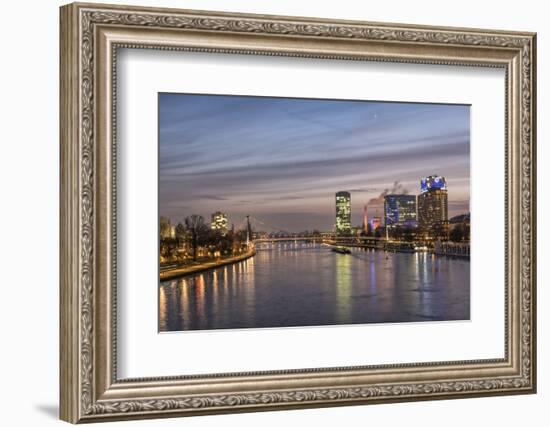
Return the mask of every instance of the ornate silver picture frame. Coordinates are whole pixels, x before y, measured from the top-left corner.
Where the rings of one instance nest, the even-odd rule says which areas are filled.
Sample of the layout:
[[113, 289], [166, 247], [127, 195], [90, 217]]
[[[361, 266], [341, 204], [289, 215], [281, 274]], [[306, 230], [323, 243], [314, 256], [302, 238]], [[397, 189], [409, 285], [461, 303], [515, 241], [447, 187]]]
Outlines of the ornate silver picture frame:
[[[329, 20], [76, 3], [61, 7], [60, 122], [61, 149], [60, 292], [60, 417], [71, 423], [284, 409], [530, 393], [536, 392], [536, 191], [535, 150], [536, 36], [530, 33]], [[497, 178], [505, 181], [505, 226], [504, 233], [505, 290], [503, 358], [438, 362], [354, 366], [164, 377], [120, 379], [117, 374], [117, 303], [116, 116], [117, 51], [122, 48], [274, 56], [456, 66], [495, 67], [503, 69], [506, 76], [502, 95], [505, 99], [505, 176]]]

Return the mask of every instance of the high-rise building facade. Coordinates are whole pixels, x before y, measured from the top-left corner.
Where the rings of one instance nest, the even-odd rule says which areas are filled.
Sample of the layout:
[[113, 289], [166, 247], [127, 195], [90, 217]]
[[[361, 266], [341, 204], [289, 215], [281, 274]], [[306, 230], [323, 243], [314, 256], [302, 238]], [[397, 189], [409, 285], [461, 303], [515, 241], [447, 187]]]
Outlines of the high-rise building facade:
[[211, 217], [211, 229], [215, 231], [218, 231], [223, 234], [226, 234], [228, 230], [228, 215], [222, 212], [218, 211], [214, 213], [213, 213]]
[[429, 236], [436, 239], [446, 240], [448, 236], [449, 223], [448, 218], [448, 197], [445, 177], [435, 176], [429, 176], [421, 180], [421, 192], [418, 198], [418, 219], [419, 225], [424, 232]]
[[381, 218], [376, 216], [372, 218], [370, 222], [372, 232], [375, 232], [381, 225]]
[[400, 194], [389, 194], [384, 197], [384, 218], [386, 227], [408, 226], [412, 226], [416, 225], [417, 218], [416, 205], [416, 195]]
[[446, 185], [446, 181], [445, 177], [438, 176], [434, 175], [435, 176], [429, 176], [421, 179], [421, 194], [429, 191], [438, 189], [443, 190], [447, 189]]
[[347, 235], [351, 234], [351, 196], [349, 192], [341, 191], [336, 193], [335, 199], [336, 203], [336, 233], [339, 235]]

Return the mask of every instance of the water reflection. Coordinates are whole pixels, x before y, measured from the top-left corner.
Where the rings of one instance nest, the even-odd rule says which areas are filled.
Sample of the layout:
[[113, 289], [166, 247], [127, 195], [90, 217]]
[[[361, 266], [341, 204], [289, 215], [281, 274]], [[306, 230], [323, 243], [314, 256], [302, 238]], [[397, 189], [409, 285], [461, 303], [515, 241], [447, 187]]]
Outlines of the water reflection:
[[352, 307], [350, 303], [352, 293], [351, 290], [352, 281], [351, 272], [351, 261], [352, 257], [348, 256], [334, 256], [335, 262], [336, 301], [336, 319], [338, 324], [352, 323], [351, 314], [351, 309]]
[[161, 283], [159, 289], [159, 324], [161, 331], [293, 326], [470, 319], [469, 261], [435, 256], [424, 253], [388, 253], [377, 251], [356, 249], [349, 255], [335, 253], [325, 246], [296, 242], [260, 245], [255, 257], [242, 262], [181, 279]]

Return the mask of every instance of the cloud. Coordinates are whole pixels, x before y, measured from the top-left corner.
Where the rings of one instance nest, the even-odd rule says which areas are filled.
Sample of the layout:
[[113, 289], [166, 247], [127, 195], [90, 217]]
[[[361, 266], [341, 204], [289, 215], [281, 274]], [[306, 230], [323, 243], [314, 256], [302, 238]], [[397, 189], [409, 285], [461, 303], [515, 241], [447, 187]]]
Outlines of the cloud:
[[384, 202], [384, 198], [389, 194], [408, 194], [408, 190], [399, 182], [398, 181], [394, 181], [393, 185], [391, 188], [387, 188], [382, 191], [377, 197], [370, 199], [368, 203], [366, 204], [380, 204]]
[[202, 198], [209, 200], [224, 201], [229, 199], [226, 197], [214, 195], [200, 195], [197, 197]]
[[348, 191], [354, 193], [370, 193], [378, 191], [376, 188], [353, 188], [346, 191]]
[[[351, 192], [354, 212], [366, 203], [380, 203], [386, 193], [418, 193], [420, 177], [438, 173], [448, 179], [450, 209], [461, 209], [465, 204], [451, 204], [453, 200], [468, 200], [470, 164], [469, 107], [449, 105], [313, 100], [227, 96], [161, 95], [160, 102], [159, 199], [161, 212], [178, 216], [192, 212], [208, 215], [216, 210], [238, 209], [252, 213], [275, 215], [297, 230], [309, 221], [325, 221], [324, 230], [332, 227], [334, 211], [334, 193], [343, 189]], [[284, 213], [297, 213], [292, 218]]]
[[301, 177], [323, 177], [329, 172], [336, 174], [341, 173], [349, 174], [361, 172], [367, 165], [371, 165], [375, 169], [385, 168], [383, 165], [401, 163], [404, 169], [416, 162], [427, 162], [436, 160], [442, 157], [449, 159], [453, 157], [469, 156], [469, 141], [461, 141], [450, 144], [443, 144], [434, 147], [430, 146], [412, 151], [403, 150], [399, 153], [391, 151], [387, 152], [371, 153], [357, 156], [352, 153], [333, 158], [313, 159], [289, 159], [285, 161], [266, 162], [261, 164], [241, 165], [234, 166], [221, 164], [217, 167], [202, 171], [190, 171], [168, 168], [161, 171], [161, 180], [184, 178], [233, 180], [237, 184], [243, 181], [258, 180], [269, 180], [273, 178], [283, 177], [287, 179]]

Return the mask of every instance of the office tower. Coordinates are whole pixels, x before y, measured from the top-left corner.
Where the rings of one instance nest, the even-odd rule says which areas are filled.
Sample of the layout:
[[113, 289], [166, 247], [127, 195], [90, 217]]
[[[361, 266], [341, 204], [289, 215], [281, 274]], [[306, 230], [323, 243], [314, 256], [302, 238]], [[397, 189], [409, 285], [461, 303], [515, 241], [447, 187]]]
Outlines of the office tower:
[[373, 217], [370, 222], [372, 232], [375, 232], [381, 225], [381, 218], [379, 217]]
[[409, 226], [415, 226], [417, 218], [416, 207], [416, 195], [398, 194], [389, 194], [384, 197], [384, 218], [386, 227]]
[[446, 240], [448, 237], [448, 229], [449, 225], [448, 218], [448, 196], [447, 192], [446, 181], [444, 177], [436, 176], [431, 176], [421, 179], [421, 192], [418, 198], [418, 219], [419, 225], [430, 238]]
[[337, 235], [351, 235], [351, 196], [349, 192], [341, 191], [336, 193], [335, 199], [336, 203], [336, 231]]
[[213, 213], [211, 217], [211, 229], [217, 231], [218, 231], [222, 234], [226, 234], [228, 230], [228, 215], [222, 212], [218, 211], [214, 213]]

